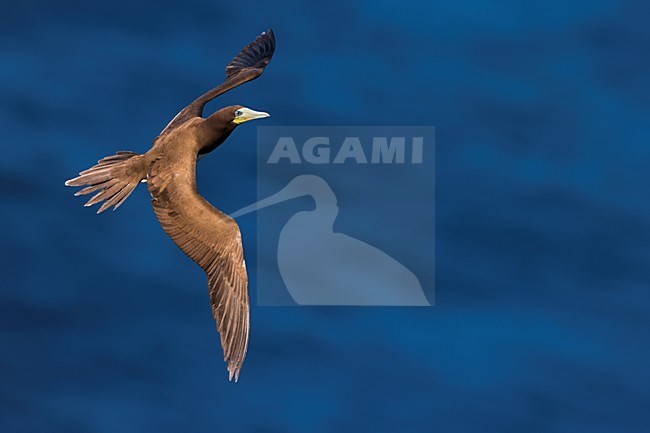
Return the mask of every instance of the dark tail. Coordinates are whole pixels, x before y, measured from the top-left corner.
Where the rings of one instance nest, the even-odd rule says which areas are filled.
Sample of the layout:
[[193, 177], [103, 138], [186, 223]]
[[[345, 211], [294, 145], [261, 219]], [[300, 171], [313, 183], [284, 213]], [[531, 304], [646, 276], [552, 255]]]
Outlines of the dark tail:
[[90, 206], [105, 201], [96, 213], [100, 213], [113, 206], [113, 210], [117, 209], [129, 196], [140, 182], [146, 178], [147, 166], [142, 155], [126, 151], [121, 151], [116, 154], [99, 160], [98, 164], [80, 173], [78, 177], [66, 181], [65, 186], [86, 187], [75, 193], [75, 196], [85, 195], [98, 191], [84, 206]]

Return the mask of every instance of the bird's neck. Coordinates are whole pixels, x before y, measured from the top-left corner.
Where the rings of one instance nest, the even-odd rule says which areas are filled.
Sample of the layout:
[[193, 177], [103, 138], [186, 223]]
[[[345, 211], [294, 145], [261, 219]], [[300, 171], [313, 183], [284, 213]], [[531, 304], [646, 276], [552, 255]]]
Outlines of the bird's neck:
[[237, 125], [231, 122], [225, 123], [208, 122], [207, 118], [203, 125], [198, 129], [199, 155], [204, 155], [213, 151], [226, 140], [233, 131]]

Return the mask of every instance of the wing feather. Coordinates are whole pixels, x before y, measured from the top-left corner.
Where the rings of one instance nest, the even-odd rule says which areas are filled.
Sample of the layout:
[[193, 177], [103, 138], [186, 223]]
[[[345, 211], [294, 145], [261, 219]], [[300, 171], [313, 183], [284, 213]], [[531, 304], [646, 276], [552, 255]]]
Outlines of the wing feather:
[[270, 62], [275, 50], [275, 36], [272, 30], [270, 29], [261, 34], [252, 42], [242, 49], [238, 55], [234, 57], [226, 67], [226, 80], [219, 85], [208, 91], [195, 100], [174, 117], [162, 133], [168, 132], [173, 129], [193, 118], [202, 116], [205, 105], [210, 101], [220, 95], [242, 84], [255, 79], [261, 75], [266, 67]]
[[264, 32], [252, 42], [242, 49], [238, 55], [233, 58], [226, 68], [226, 76], [230, 78], [236, 75], [241, 71], [248, 68], [255, 69], [264, 69], [270, 62], [275, 50], [275, 37], [273, 32], [270, 28], [267, 32]]
[[196, 188], [195, 173], [196, 156], [182, 161], [174, 160], [174, 170], [169, 169], [169, 163], [163, 159], [157, 160], [150, 169], [147, 180], [155, 213], [162, 227], [180, 249], [203, 269], [207, 276], [213, 316], [216, 322], [224, 354], [224, 360], [228, 366], [229, 376], [237, 381], [246, 354], [249, 334], [249, 310], [248, 281], [244, 261], [241, 234], [235, 221], [215, 208], [199, 195]]

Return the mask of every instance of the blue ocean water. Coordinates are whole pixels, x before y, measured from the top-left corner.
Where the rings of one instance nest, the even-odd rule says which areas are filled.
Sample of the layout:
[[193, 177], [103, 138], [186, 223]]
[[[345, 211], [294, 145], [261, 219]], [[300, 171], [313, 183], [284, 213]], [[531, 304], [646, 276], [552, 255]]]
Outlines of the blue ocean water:
[[[0, 432], [344, 431], [402, 432], [644, 432], [648, 430], [650, 301], [649, 142], [650, 88], [650, 4], [642, 1], [415, 1], [304, 2], [36, 1], [3, 2], [0, 17], [0, 169], [2, 281], [0, 295]], [[239, 49], [268, 26], [276, 31], [278, 51], [264, 76], [210, 103], [210, 110], [237, 103], [272, 113], [265, 125], [436, 125], [436, 306], [432, 308], [253, 308], [250, 348], [239, 384], [229, 384], [209, 306], [204, 275], [168, 239], [155, 221], [146, 189], [141, 186], [117, 212], [95, 216], [62, 182], [101, 157], [119, 150], [146, 151], [158, 132], [187, 103], [223, 79], [223, 67]], [[198, 181], [203, 196], [227, 212], [255, 202], [255, 126], [239, 128], [223, 147], [200, 163]], [[255, 219], [241, 221], [245, 250], [255, 252]]]

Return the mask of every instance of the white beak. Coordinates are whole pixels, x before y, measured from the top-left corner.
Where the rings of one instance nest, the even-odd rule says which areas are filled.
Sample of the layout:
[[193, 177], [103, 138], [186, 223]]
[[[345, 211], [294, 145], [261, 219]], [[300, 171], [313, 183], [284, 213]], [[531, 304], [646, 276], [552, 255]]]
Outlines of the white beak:
[[243, 107], [237, 110], [236, 114], [239, 113], [235, 117], [233, 121], [234, 123], [239, 124], [252, 120], [271, 116], [268, 113], [256, 111], [245, 107]]

